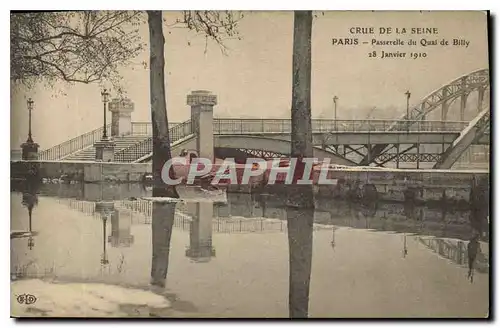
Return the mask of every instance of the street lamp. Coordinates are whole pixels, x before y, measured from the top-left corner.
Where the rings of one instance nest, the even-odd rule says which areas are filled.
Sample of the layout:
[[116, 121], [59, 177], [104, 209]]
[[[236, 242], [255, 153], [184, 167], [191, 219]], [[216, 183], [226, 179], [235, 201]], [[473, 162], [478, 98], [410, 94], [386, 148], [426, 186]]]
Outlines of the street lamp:
[[409, 103], [411, 95], [411, 94], [408, 90], [405, 94], [407, 98], [407, 106], [406, 110], [407, 110], [406, 118], [407, 122], [407, 127], [409, 131], [410, 124], [410, 120]]
[[101, 263], [102, 265], [106, 265], [109, 264], [109, 261], [107, 257], [106, 246], [106, 225], [108, 217], [107, 214], [107, 213], [102, 216], [103, 230], [103, 253], [101, 259]]
[[103, 110], [104, 110], [103, 114], [104, 118], [103, 133], [102, 140], [106, 140], [108, 139], [106, 129], [106, 105], [109, 100], [109, 94], [107, 91], [107, 89], [104, 89], [101, 93], [101, 97], [103, 104]]
[[335, 233], [338, 228], [335, 225], [332, 230], [332, 238], [331, 243], [332, 249], [335, 249], [336, 244], [335, 239]]
[[31, 118], [33, 107], [34, 102], [30, 97], [27, 101], [27, 106], [29, 113], [29, 126], [28, 137], [27, 142], [29, 143], [33, 143], [32, 137], [31, 126]]
[[28, 247], [31, 251], [35, 245], [33, 237], [32, 222], [32, 218], [33, 210], [36, 204], [38, 204], [38, 199], [36, 193], [36, 191], [31, 190], [31, 192], [27, 192], [23, 193], [22, 199], [22, 203], [28, 210], [28, 229], [29, 233], [28, 242]]
[[337, 103], [338, 97], [336, 96], [333, 97], [334, 107], [334, 115], [335, 129], [337, 132]]
[[406, 258], [407, 254], [408, 256], [407, 241], [407, 237], [405, 232], [404, 236], [404, 240], [403, 253], [403, 258]]

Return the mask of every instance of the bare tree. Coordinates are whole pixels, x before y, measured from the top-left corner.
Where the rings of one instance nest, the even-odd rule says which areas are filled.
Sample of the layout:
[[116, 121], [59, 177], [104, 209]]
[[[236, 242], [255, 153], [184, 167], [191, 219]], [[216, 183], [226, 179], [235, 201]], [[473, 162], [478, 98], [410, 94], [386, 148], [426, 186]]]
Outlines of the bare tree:
[[139, 54], [144, 45], [141, 41], [138, 28], [141, 21], [140, 12], [128, 11], [85, 11], [81, 12], [47, 12], [11, 13], [11, 81], [32, 87], [36, 82], [52, 83], [58, 81], [85, 83], [99, 82], [106, 80], [117, 86], [120, 79], [119, 67], [128, 63]]
[[208, 40], [211, 40], [217, 43], [224, 54], [227, 54], [227, 48], [224, 43], [227, 39], [234, 38], [240, 39], [237, 27], [238, 22], [243, 18], [243, 14], [241, 12], [227, 11], [183, 11], [183, 20], [177, 20], [176, 23], [205, 36], [205, 53], [207, 50]]
[[[153, 197], [165, 197], [178, 198], [179, 196], [174, 186], [166, 185], [161, 178], [161, 173], [163, 165], [171, 158], [170, 142], [170, 138], [168, 126], [167, 103], [165, 88], [165, 77], [164, 70], [165, 66], [164, 51], [165, 40], [163, 34], [162, 11], [148, 11], [148, 20], [150, 40], [150, 90], [151, 114], [153, 129]], [[175, 24], [181, 25], [198, 33], [203, 33], [207, 39], [212, 39], [220, 46], [222, 51], [226, 49], [223, 42], [226, 37], [235, 37], [238, 33], [236, 29], [237, 20], [237, 13], [230, 12], [208, 11], [188, 11], [183, 13], [183, 19], [177, 19]], [[170, 167], [169, 175], [173, 178], [173, 171]]]
[[[78, 12], [12, 12], [10, 16], [11, 81], [29, 86], [39, 82], [53, 82], [58, 81], [86, 83], [110, 81], [116, 86], [121, 77], [118, 68], [129, 63], [145, 48], [145, 44], [141, 38], [138, 27], [145, 22], [143, 12], [137, 11], [80, 11]], [[243, 16], [240, 12], [222, 11], [185, 11], [174, 21], [175, 28], [186, 28], [205, 35], [206, 40], [212, 40], [219, 44], [222, 51], [226, 50], [224, 43], [225, 39], [238, 37], [237, 24]]]
[[[143, 13], [135, 11], [85, 11], [81, 12], [47, 12], [11, 13], [11, 81], [30, 87], [39, 82], [52, 84], [57, 81], [76, 83], [110, 82], [121, 94], [119, 67], [130, 63], [144, 49], [144, 44], [139, 34], [139, 27], [144, 21]], [[163, 25], [164, 21], [161, 12], [150, 11], [148, 15], [150, 42], [150, 79], [151, 113], [153, 129], [153, 174], [156, 180], [153, 195], [177, 197], [176, 189], [165, 186], [161, 179], [161, 169], [166, 160], [171, 158], [166, 104], [164, 66], [165, 68]], [[220, 11], [184, 11], [174, 23], [176, 28], [185, 28], [204, 35], [206, 41], [214, 40], [225, 54], [227, 49], [223, 42], [228, 38], [238, 37], [237, 24], [243, 16], [240, 12]]]

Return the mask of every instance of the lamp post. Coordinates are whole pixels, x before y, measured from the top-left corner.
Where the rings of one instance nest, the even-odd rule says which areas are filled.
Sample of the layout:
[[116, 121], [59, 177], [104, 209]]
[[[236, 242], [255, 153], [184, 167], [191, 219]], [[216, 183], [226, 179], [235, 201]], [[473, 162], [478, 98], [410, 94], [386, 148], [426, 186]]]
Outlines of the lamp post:
[[29, 114], [29, 127], [27, 143], [33, 143], [31, 128], [31, 121], [33, 106], [34, 102], [30, 97], [27, 101], [27, 106]]
[[335, 233], [338, 228], [335, 225], [332, 230], [332, 238], [331, 243], [332, 249], [335, 249], [336, 244], [335, 241]]
[[108, 213], [104, 213], [102, 217], [103, 229], [103, 253], [101, 259], [101, 263], [102, 265], [106, 265], [109, 264], [109, 261], [107, 257], [106, 246], [106, 225], [108, 217]]
[[102, 140], [106, 140], [108, 139], [107, 135], [106, 126], [106, 107], [107, 103], [109, 100], [109, 94], [107, 91], [107, 89], [104, 89], [101, 93], [101, 97], [103, 104], [103, 114], [104, 120], [103, 129], [103, 133]]
[[34, 246], [34, 242], [31, 232], [32, 234], [32, 208], [33, 207], [29, 208], [29, 229], [30, 235], [28, 239], [28, 247], [31, 251], [32, 250]]
[[406, 113], [407, 126], [408, 132], [409, 130], [410, 124], [410, 120], [409, 103], [411, 95], [411, 94], [408, 90], [405, 94], [407, 98], [407, 104], [406, 108], [407, 114]]
[[407, 237], [405, 232], [404, 237], [403, 253], [403, 258], [406, 258], [407, 254], [408, 256], [407, 243]]
[[[21, 144], [22, 152], [22, 160], [38, 160], [38, 151], [39, 145], [33, 141], [32, 134], [32, 129], [31, 125], [32, 117], [32, 111], [34, 106], [34, 102], [30, 97], [27, 101], [27, 106], [29, 114], [28, 131], [28, 136], [27, 141]], [[32, 176], [32, 173], [37, 171], [28, 170], [27, 174]]]
[[29, 233], [28, 242], [28, 247], [31, 251], [35, 245], [33, 237], [32, 224], [32, 218], [33, 210], [35, 206], [38, 202], [38, 199], [36, 194], [35, 191], [31, 191], [33, 192], [27, 192], [23, 193], [22, 200], [23, 198], [22, 203], [28, 210], [28, 229]]
[[338, 97], [336, 96], [333, 97], [334, 107], [334, 117], [335, 129], [337, 132], [337, 103]]

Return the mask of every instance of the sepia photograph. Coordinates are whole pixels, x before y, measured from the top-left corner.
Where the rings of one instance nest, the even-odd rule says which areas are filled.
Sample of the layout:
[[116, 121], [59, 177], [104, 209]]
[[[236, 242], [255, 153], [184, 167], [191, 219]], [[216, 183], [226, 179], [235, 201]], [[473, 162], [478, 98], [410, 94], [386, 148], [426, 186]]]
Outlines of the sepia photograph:
[[10, 11], [10, 262], [10, 300], [10, 318], [142, 318], [293, 319], [304, 318], [357, 319], [491, 319], [490, 204], [491, 15], [489, 11], [381, 11], [313, 10], [309, 11], [163, 10], [67, 10], [63, 11]]

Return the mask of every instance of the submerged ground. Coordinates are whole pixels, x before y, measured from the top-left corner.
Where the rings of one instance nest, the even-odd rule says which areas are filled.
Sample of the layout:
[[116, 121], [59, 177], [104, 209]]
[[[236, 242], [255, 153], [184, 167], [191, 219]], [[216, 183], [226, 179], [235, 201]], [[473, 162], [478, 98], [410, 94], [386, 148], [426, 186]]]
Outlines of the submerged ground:
[[[134, 316], [197, 317], [288, 317], [289, 300], [289, 254], [286, 213], [274, 196], [256, 198], [249, 195], [227, 194], [227, 204], [204, 204], [187, 200], [176, 205], [175, 218], [152, 216], [150, 207], [132, 197], [148, 196], [148, 192], [136, 186], [129, 186], [127, 191], [104, 191], [113, 196], [117, 211], [105, 218], [94, 210], [97, 199], [89, 186], [55, 186], [39, 188], [32, 211], [31, 226], [29, 218], [30, 197], [22, 190], [12, 190], [11, 245], [11, 312], [13, 316]], [[373, 208], [327, 200], [314, 214], [310, 286], [309, 317], [487, 317], [489, 309], [489, 239], [486, 232], [482, 233], [472, 282], [468, 279], [467, 246], [473, 233], [469, 212], [406, 206], [399, 204], [379, 204]], [[167, 273], [165, 287], [152, 285], [152, 266], [164, 268]], [[18, 301], [19, 295], [32, 295], [37, 298], [33, 305]], [[171, 237], [162, 233], [168, 229], [167, 221], [171, 223]]]

